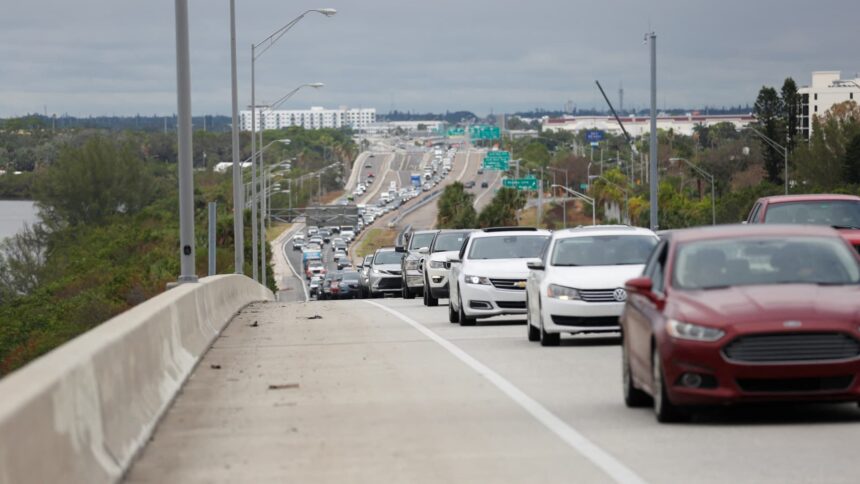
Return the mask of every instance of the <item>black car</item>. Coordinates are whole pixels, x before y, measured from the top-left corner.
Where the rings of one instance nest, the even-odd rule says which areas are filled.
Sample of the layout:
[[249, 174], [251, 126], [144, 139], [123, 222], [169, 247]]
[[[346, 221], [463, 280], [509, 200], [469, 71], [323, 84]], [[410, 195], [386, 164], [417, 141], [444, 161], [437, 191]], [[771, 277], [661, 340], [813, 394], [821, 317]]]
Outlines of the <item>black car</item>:
[[330, 230], [326, 229], [320, 229], [318, 235], [322, 237], [324, 243], [329, 243], [331, 239], [331, 234]]
[[487, 181], [483, 181], [481, 184], [481, 188], [488, 188], [488, 183]]

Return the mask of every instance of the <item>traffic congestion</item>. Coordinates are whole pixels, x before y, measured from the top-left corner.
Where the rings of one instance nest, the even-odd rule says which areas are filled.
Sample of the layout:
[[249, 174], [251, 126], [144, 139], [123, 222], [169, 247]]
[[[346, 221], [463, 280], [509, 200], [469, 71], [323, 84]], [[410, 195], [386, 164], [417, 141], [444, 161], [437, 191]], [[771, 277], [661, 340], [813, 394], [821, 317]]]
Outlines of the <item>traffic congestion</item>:
[[[380, 248], [362, 258], [350, 256], [350, 242], [364, 226], [323, 228], [311, 227], [292, 239], [293, 249], [302, 250], [310, 297], [317, 300], [394, 297], [409, 300], [421, 297], [423, 306], [441, 308], [450, 323], [468, 327], [511, 315], [525, 324], [524, 339], [547, 347], [558, 346], [562, 339], [595, 334], [618, 334], [621, 350], [621, 397], [628, 408], [650, 406], [659, 422], [688, 421], [702, 408], [751, 403], [802, 402], [860, 402], [860, 206], [860, 196], [818, 194], [764, 197], [755, 203], [744, 223], [658, 232], [627, 225], [593, 225], [553, 231], [528, 227], [497, 227], [466, 229], [410, 229], [400, 234], [394, 246]], [[329, 244], [337, 269], [327, 271], [322, 262], [322, 247]]]

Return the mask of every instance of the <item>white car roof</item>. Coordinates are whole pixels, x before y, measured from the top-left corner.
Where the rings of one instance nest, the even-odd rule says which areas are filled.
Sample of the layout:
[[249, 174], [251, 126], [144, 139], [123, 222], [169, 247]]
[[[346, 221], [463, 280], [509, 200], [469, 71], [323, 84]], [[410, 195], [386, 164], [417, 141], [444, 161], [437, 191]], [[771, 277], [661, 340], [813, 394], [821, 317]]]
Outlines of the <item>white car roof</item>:
[[623, 225], [597, 225], [593, 226], [582, 226], [558, 231], [554, 232], [554, 239], [570, 238], [588, 236], [625, 235], [648, 235], [656, 238], [657, 236], [654, 232], [646, 228]]

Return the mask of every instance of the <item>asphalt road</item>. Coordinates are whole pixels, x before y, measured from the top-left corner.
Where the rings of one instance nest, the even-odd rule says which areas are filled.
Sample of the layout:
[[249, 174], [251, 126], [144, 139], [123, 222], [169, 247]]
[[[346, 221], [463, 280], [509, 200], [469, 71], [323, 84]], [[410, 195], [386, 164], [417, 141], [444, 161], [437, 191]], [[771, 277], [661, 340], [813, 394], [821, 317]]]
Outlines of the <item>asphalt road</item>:
[[315, 303], [267, 303], [252, 305], [237, 315], [197, 368], [128, 476], [128, 482], [465, 482], [842, 483], [858, 482], [853, 457], [860, 442], [860, 411], [854, 404], [732, 408], [711, 410], [688, 424], [658, 425], [650, 409], [627, 409], [622, 402], [619, 340], [612, 337], [566, 337], [558, 348], [545, 348], [527, 341], [522, 318], [496, 318], [467, 329], [447, 322], [447, 307], [425, 308], [420, 301], [390, 298], [367, 301], [331, 301]]

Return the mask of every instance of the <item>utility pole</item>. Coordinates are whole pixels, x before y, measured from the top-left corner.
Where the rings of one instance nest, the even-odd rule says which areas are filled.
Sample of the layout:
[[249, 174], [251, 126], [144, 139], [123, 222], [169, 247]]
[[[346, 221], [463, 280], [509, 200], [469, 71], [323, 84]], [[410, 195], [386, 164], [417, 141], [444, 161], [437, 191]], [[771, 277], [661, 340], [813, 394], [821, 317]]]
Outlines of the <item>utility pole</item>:
[[658, 174], [657, 165], [658, 161], [657, 128], [657, 88], [656, 84], [657, 80], [656, 69], [656, 34], [652, 31], [646, 38], [650, 43], [651, 85], [651, 94], [650, 143], [650, 195], [649, 199], [650, 205], [650, 229], [655, 231], [659, 228], [658, 217]]
[[178, 123], [178, 146], [180, 233], [180, 253], [181, 271], [178, 281], [181, 283], [194, 282], [198, 280], [195, 270], [194, 204], [193, 195], [193, 166], [191, 104], [191, 91], [188, 16], [188, 0], [175, 0], [177, 87]]

